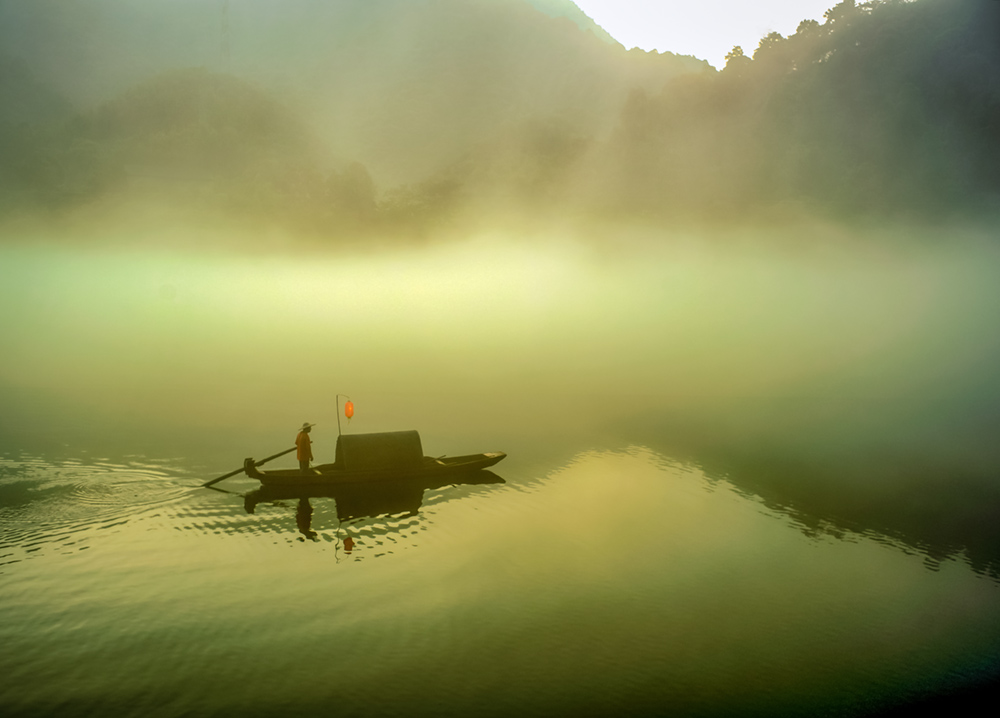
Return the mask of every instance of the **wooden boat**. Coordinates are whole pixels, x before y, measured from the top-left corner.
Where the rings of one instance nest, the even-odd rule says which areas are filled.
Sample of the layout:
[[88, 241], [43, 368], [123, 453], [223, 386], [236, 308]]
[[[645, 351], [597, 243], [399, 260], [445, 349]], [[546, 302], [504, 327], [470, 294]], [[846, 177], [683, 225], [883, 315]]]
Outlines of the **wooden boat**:
[[353, 484], [422, 478], [424, 479], [472, 473], [493, 466], [507, 456], [503, 451], [452, 457], [432, 457], [424, 456], [418, 431], [404, 431], [366, 434], [342, 435], [338, 437], [334, 463], [315, 466], [308, 469], [259, 470], [251, 457], [244, 460], [244, 472], [250, 477], [261, 481], [262, 486], [271, 487]]

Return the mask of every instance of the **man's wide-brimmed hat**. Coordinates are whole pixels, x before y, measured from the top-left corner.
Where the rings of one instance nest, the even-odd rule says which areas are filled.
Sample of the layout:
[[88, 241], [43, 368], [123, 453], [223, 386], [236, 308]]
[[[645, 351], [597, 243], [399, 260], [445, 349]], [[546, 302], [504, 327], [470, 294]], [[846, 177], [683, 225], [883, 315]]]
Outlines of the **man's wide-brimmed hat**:
[[300, 430], [304, 430], [313, 426], [315, 426], [315, 424], [307, 423], [309, 422], [304, 422]]

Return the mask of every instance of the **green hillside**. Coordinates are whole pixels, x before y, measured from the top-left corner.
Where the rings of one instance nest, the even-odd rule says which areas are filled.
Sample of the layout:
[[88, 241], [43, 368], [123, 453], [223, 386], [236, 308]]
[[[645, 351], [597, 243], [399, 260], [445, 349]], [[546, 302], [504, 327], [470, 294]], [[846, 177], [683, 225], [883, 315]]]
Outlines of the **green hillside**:
[[722, 216], [734, 221], [757, 215], [819, 214], [843, 219], [945, 217], [958, 213], [995, 212], [1000, 188], [1000, 4], [983, 0], [877, 0], [858, 5], [846, 0], [827, 12], [824, 24], [804, 20], [788, 39], [772, 32], [751, 53], [735, 47], [722, 73], [679, 78], [654, 95], [635, 93], [625, 107], [617, 133], [598, 162], [606, 181], [600, 188], [606, 207], [620, 213], [638, 213], [659, 218]]

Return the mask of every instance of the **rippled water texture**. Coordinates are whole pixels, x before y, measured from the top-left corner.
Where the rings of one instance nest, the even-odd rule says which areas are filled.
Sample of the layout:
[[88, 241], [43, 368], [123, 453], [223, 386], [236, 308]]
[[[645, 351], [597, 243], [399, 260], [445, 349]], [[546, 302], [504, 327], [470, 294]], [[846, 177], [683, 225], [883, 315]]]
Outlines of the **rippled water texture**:
[[312, 498], [311, 539], [301, 532], [297, 500], [260, 504], [249, 515], [241, 495], [190, 488], [192, 476], [177, 467], [4, 461], [4, 492], [25, 483], [21, 506], [5, 504], [2, 597], [5, 683], [2, 702], [15, 713], [162, 715], [240, 711], [253, 715], [295, 710], [428, 714], [432, 712], [490, 714], [679, 710], [692, 714], [809, 714], [818, 709], [849, 709], [967, 677], [997, 658], [1000, 594], [997, 584], [956, 559], [928, 572], [920, 555], [878, 537], [808, 537], [789, 519], [691, 467], [676, 464], [642, 447], [622, 451], [585, 452], [541, 476], [512, 460], [504, 484], [444, 487], [424, 494], [418, 511], [339, 520], [334, 498]]
[[[0, 361], [0, 714], [5, 716], [354, 715], [858, 715], [995, 678], [1000, 672], [1000, 588], [993, 517], [997, 462], [989, 441], [995, 382], [997, 263], [990, 252], [896, 256], [871, 250], [860, 263], [838, 254], [761, 257], [758, 250], [687, 251], [646, 259], [488, 244], [421, 253], [290, 260], [73, 253], [68, 250], [7, 250], [0, 305], [9, 344]], [[503, 450], [509, 455], [489, 473], [444, 485], [396, 485], [356, 492], [261, 495], [256, 482], [238, 475], [206, 490], [200, 483], [291, 445], [297, 425], [313, 420], [317, 462], [332, 460], [337, 392], [350, 394], [357, 412], [345, 432], [419, 429], [429, 456]]]

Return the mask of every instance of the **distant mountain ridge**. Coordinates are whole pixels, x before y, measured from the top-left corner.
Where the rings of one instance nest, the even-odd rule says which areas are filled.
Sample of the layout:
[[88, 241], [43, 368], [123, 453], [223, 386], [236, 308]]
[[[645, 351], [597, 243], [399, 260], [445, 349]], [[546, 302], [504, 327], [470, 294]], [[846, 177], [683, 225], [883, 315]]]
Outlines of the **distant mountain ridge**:
[[597, 37], [608, 44], [617, 45], [621, 44], [591, 18], [587, 15], [571, 0], [527, 0], [531, 5], [540, 11], [551, 17], [567, 17], [583, 30], [592, 32]]
[[418, 180], [456, 160], [470, 147], [510, 125], [536, 117], [561, 117], [586, 134], [605, 134], [612, 129], [621, 105], [631, 88], [654, 92], [677, 73], [707, 70], [707, 63], [666, 54], [627, 52], [569, 0], [284, 0], [279, 4], [266, 0], [135, 2], [128, 0], [35, 0], [30, 3], [0, 3], [0, 44], [31, 68], [38, 79], [81, 109], [114, 97], [139, 82], [168, 70], [194, 66], [230, 74], [251, 82], [297, 110], [336, 154], [362, 160], [383, 184]]

